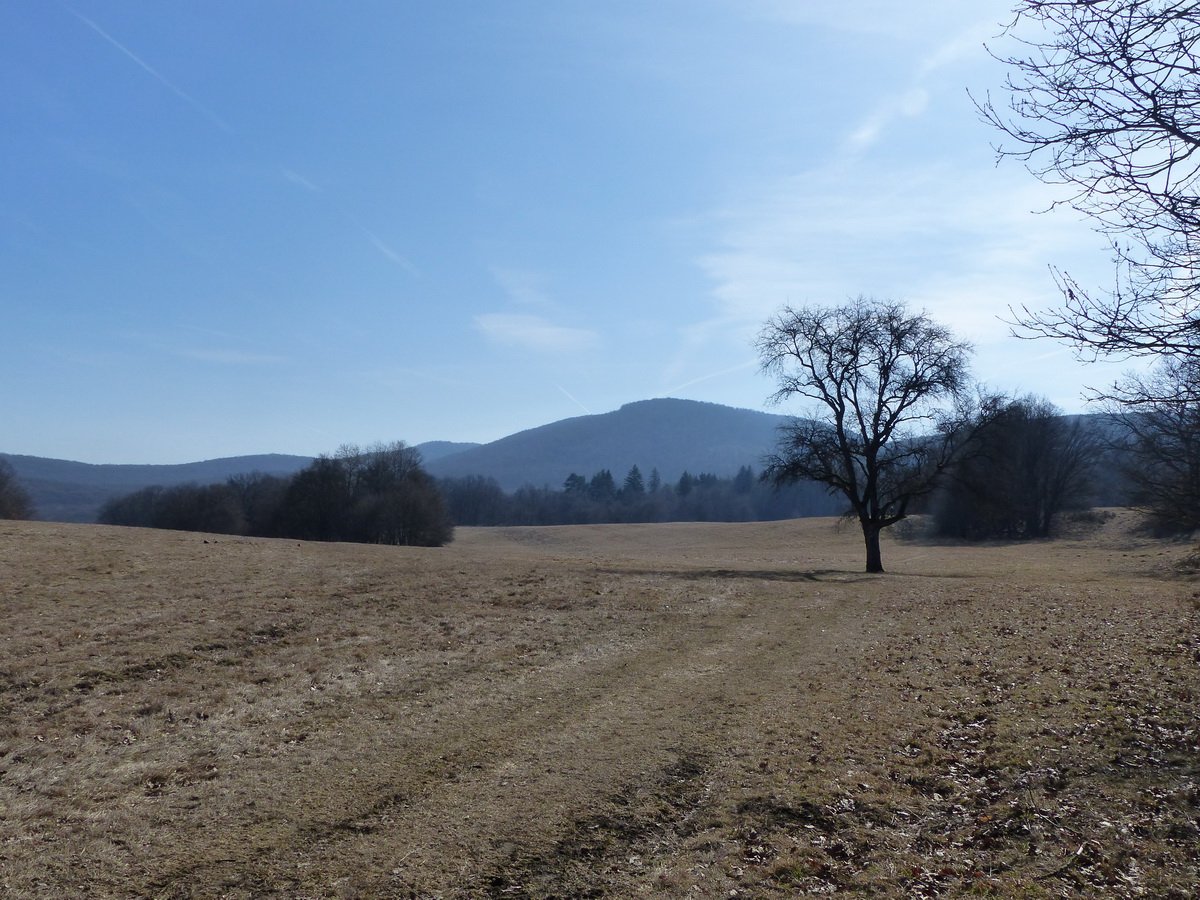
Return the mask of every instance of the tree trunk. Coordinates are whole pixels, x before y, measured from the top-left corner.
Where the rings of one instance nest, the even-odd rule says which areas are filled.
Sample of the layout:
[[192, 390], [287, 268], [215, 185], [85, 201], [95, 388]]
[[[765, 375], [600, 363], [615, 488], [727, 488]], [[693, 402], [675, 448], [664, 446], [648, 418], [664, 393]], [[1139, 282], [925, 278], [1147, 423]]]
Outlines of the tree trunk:
[[882, 563], [880, 544], [880, 537], [881, 529], [877, 524], [867, 521], [861, 521], [866, 550], [866, 573], [880, 573], [884, 571]]

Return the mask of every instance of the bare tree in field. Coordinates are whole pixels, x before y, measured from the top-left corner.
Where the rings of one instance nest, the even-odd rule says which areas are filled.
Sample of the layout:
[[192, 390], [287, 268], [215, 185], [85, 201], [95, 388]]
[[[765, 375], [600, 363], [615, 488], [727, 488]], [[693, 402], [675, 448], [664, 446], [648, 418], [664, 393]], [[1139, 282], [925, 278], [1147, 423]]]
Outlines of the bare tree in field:
[[799, 399], [808, 401], [810, 418], [796, 419], [784, 429], [778, 450], [769, 460], [764, 477], [778, 484], [812, 480], [845, 497], [861, 527], [865, 543], [867, 572], [883, 572], [879, 533], [907, 516], [912, 501], [927, 494], [952, 453], [959, 430], [949, 415], [967, 389], [969, 346], [923, 314], [910, 313], [902, 303], [859, 298], [841, 306], [786, 307], [767, 322], [756, 341], [763, 370], [778, 379], [779, 388], [772, 399], [777, 402]]
[[0, 519], [34, 519], [34, 508], [30, 497], [26, 490], [21, 486], [11, 465], [5, 459], [0, 459]]
[[1102, 441], [1094, 425], [1079, 417], [1066, 417], [1046, 399], [1030, 396], [1013, 399], [999, 396], [991, 398], [972, 426], [968, 450], [952, 465], [933, 505], [933, 528], [937, 534], [972, 540], [1046, 538], [1052, 534], [1061, 512], [1085, 508], [1090, 500], [1093, 471], [1102, 450]]
[[1167, 358], [1162, 360], [1146, 375], [1127, 375], [1120, 385], [1122, 402], [1109, 404], [1125, 463], [1122, 468], [1131, 489], [1130, 502], [1144, 511], [1151, 525], [1160, 532], [1189, 532], [1200, 528], [1200, 400], [1200, 360]]
[[1163, 355], [1200, 359], [1200, 70], [1200, 3], [1195, 0], [1020, 0], [1008, 34], [1019, 46], [1012, 54], [993, 54], [1009, 66], [1006, 102], [976, 101], [982, 115], [1008, 137], [999, 154], [1021, 160], [1042, 181], [1067, 187], [1070, 195], [1064, 202], [1093, 218], [1099, 231], [1109, 237], [1117, 266], [1114, 288], [1102, 291], [1080, 284], [1065, 271], [1054, 270], [1064, 300], [1058, 309], [1018, 311], [1017, 318], [1026, 335], [1055, 337], [1072, 345], [1081, 357]]

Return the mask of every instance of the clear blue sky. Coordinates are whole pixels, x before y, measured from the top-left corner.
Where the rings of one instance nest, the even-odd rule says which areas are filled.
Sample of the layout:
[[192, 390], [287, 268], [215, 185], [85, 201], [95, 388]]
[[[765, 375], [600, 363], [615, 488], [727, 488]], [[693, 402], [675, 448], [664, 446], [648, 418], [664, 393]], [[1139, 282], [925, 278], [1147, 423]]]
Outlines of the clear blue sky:
[[999, 318], [1010, 305], [1046, 306], [1056, 299], [1047, 264], [1062, 265], [1086, 283], [1110, 279], [1105, 243], [1072, 213], [1034, 214], [1055, 196], [1016, 164], [995, 165], [992, 132], [978, 121], [966, 93], [998, 88], [1004, 72], [982, 49], [1007, 17], [1008, 2], [945, 0], [603, 0], [171, 0], [6, 3], [0, 15], [0, 376], [0, 451], [99, 462], [177, 462], [261, 452], [317, 454], [347, 443], [493, 440], [519, 430], [649, 397], [672, 396], [761, 409], [774, 385], [758, 372], [751, 343], [763, 320], [783, 303], [837, 302], [857, 293], [907, 300], [977, 344], [976, 374], [995, 388], [1043, 394], [1070, 411], [1080, 410], [1082, 386], [1106, 384], [1122, 366], [1084, 366], [1055, 343], [1015, 341]]

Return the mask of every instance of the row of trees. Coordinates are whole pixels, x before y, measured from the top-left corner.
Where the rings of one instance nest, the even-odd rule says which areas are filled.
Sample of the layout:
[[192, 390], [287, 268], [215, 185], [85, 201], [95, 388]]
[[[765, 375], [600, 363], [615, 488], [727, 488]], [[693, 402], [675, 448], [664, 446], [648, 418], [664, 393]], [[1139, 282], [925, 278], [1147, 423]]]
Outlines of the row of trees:
[[665, 483], [654, 469], [648, 481], [643, 479], [638, 465], [631, 468], [619, 487], [610, 470], [600, 470], [588, 478], [571, 472], [560, 489], [528, 485], [508, 494], [492, 479], [479, 476], [445, 479], [439, 482], [456, 524], [478, 526], [579, 524], [682, 521], [760, 521], [841, 513], [840, 503], [829, 497], [820, 485], [811, 483], [788, 485], [778, 491], [757, 477], [748, 465], [731, 478], [704, 472], [695, 476], [685, 471], [676, 482]]
[[441, 546], [453, 539], [453, 525], [443, 497], [433, 479], [423, 470], [419, 452], [401, 442], [364, 449], [346, 445], [333, 456], [322, 456], [289, 479], [259, 474], [236, 476], [223, 483], [169, 487], [153, 486], [106, 502], [99, 513], [98, 521], [108, 524], [313, 540], [424, 546]]
[[900, 303], [859, 298], [839, 307], [786, 308], [766, 324], [758, 340], [764, 368], [779, 379], [778, 400], [808, 400], [807, 416], [788, 425], [765, 474], [776, 486], [815, 482], [844, 499], [863, 532], [869, 572], [881, 572], [880, 532], [916, 512], [930, 513], [935, 534], [968, 539], [1049, 537], [1061, 513], [1091, 505], [1100, 464], [1118, 470], [1127, 489], [1125, 502], [1142, 507], [1159, 533], [1200, 529], [1200, 361], [1167, 356], [1149, 376], [1129, 375], [1120, 385], [1123, 401], [1111, 403], [1107, 418], [1068, 418], [1046, 401], [1035, 397], [1014, 399], [982, 393], [970, 380], [967, 368], [969, 348], [923, 314], [912, 314]]
[[1034, 397], [1014, 399], [982, 393], [970, 380], [967, 367], [969, 348], [923, 314], [912, 314], [900, 303], [859, 298], [839, 307], [785, 308], [767, 323], [758, 340], [764, 368], [780, 381], [776, 400], [808, 400], [807, 414], [787, 427], [765, 474], [776, 485], [817, 482], [844, 500], [863, 531], [868, 572], [883, 572], [879, 537], [883, 530], [917, 512], [930, 513], [935, 534], [968, 539], [1049, 537], [1061, 513], [1091, 505], [1099, 463], [1118, 470], [1129, 489], [1127, 502], [1143, 507], [1158, 531], [1192, 531], [1200, 523], [1200, 363], [1178, 358], [1163, 359], [1153, 376], [1129, 376], [1121, 386], [1126, 402], [1112, 405], [1109, 417], [1087, 420], [1065, 417], [1047, 401]]

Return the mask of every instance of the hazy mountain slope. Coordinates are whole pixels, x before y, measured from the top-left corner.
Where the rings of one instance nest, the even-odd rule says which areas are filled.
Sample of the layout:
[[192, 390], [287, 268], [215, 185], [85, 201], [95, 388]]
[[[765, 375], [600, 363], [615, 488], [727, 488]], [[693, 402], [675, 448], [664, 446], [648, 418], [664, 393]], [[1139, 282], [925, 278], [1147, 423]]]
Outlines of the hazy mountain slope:
[[630, 403], [613, 412], [572, 418], [524, 431], [475, 448], [430, 461], [426, 468], [436, 476], [484, 475], [494, 478], [508, 491], [525, 484], [559, 486], [572, 471], [588, 477], [606, 467], [620, 481], [631, 466], [637, 464], [645, 477], [656, 467], [665, 481], [677, 479], [683, 471], [734, 475], [742, 464], [758, 468], [761, 457], [774, 446], [777, 428], [787, 417], [708, 403], [674, 399], [657, 399]]
[[[614, 412], [567, 419], [515, 434], [485, 445], [435, 441], [417, 445], [431, 474], [442, 476], [483, 475], [493, 477], [508, 491], [526, 484], [559, 486], [572, 471], [589, 477], [602, 468], [610, 469], [619, 482], [632, 465], [637, 464], [647, 479], [655, 467], [665, 480], [676, 480], [684, 470], [732, 476], [742, 464], [758, 467], [760, 458], [774, 445], [777, 427], [786, 417], [688, 400], [662, 399], [631, 403]], [[193, 482], [203, 484], [223, 481], [231, 476], [257, 471], [280, 476], [292, 474], [312, 462], [310, 457], [277, 454], [235, 457], [174, 465], [98, 465], [71, 461], [0, 453], [11, 465], [33, 499], [39, 518], [68, 522], [92, 522], [104, 500], [155, 484], [167, 486]]]
[[100, 506], [107, 499], [151, 485], [174, 485], [194, 482], [202, 484], [223, 481], [233, 475], [258, 472], [275, 475], [289, 475], [309, 464], [310, 457], [275, 454], [244, 456], [173, 465], [101, 465], [38, 457], [0, 453], [0, 458], [8, 460], [33, 501], [39, 518], [67, 522], [93, 522]]
[[425, 463], [453, 454], [461, 452], [481, 446], [481, 444], [470, 442], [430, 441], [414, 446], [420, 452]]

